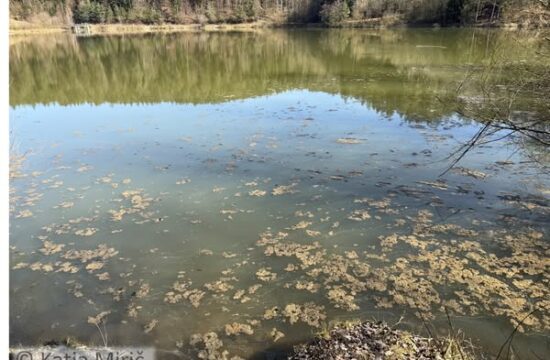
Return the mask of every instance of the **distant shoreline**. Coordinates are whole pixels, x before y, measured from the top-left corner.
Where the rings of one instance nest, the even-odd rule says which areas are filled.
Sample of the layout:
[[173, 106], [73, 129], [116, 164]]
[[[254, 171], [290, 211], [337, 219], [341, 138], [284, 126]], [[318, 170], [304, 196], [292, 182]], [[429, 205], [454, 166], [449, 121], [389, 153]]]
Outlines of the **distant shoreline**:
[[[357, 29], [366, 28], [370, 29], [401, 28], [416, 28], [420, 27], [429, 28], [452, 28], [452, 26], [446, 26], [442, 27], [437, 24], [426, 24], [423, 26], [416, 26], [404, 24], [383, 25], [375, 21], [351, 21], [344, 23], [337, 27], [328, 27], [318, 23], [303, 24], [291, 23], [280, 23], [261, 21], [247, 23], [193, 24], [126, 24], [122, 23], [110, 24], [86, 24], [85, 26], [89, 32], [85, 35], [107, 35], [130, 34], [165, 33], [190, 32], [225, 32], [232, 31], [247, 32], [265, 29], [302, 27], [305, 28], [320, 28]], [[18, 36], [39, 35], [61, 33], [74, 33], [73, 29], [74, 25], [61, 25], [57, 26], [51, 25], [29, 24], [13, 26], [11, 22], [9, 32], [10, 36]], [[515, 24], [501, 24], [497, 25], [477, 24], [473, 24], [466, 27], [479, 28], [495, 28], [511, 30], [515, 30], [522, 28]], [[77, 24], [77, 26], [84, 26], [84, 24]]]
[[[225, 24], [157, 24], [153, 25], [141, 24], [90, 24], [86, 25], [89, 31], [88, 35], [131, 34], [160, 33], [185, 32], [220, 31], [253, 31], [257, 29], [279, 27], [283, 25], [264, 22], [255, 22], [253, 23]], [[68, 25], [58, 26], [38, 26], [9, 27], [10, 36], [25, 35], [34, 35], [58, 33], [73, 33], [73, 26]]]

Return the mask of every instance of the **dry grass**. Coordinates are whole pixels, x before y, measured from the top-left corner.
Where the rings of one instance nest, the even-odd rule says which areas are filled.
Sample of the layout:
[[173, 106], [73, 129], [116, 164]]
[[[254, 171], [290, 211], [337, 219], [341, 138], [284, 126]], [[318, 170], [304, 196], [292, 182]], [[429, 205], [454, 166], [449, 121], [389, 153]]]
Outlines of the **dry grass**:
[[[276, 25], [273, 23], [262, 21], [257, 22], [236, 24], [164, 24], [156, 25], [134, 24], [89, 24], [90, 35], [105, 35], [128, 34], [159, 33], [188, 32], [197, 32], [202, 31], [213, 32], [236, 31], [252, 31]], [[50, 26], [33, 24], [19, 21], [10, 20], [10, 35], [33, 35], [66, 32], [72, 32], [71, 27], [65, 26]]]
[[382, 28], [393, 27], [402, 25], [406, 24], [406, 23], [402, 16], [394, 14], [389, 14], [382, 17], [374, 18], [369, 18], [357, 20], [347, 20], [338, 25], [342, 27], [373, 28]]
[[477, 353], [472, 343], [459, 332], [457, 334], [451, 326], [450, 334], [445, 337], [424, 337], [405, 331], [395, 329], [396, 325], [392, 326], [379, 322], [375, 323], [367, 322], [349, 321], [328, 325], [324, 324], [314, 340], [309, 343], [295, 347], [290, 359], [311, 360], [316, 360], [348, 358], [367, 359], [383, 357], [389, 360], [414, 359], [418, 358], [446, 360], [465, 360], [484, 359], [483, 355]]
[[38, 21], [34, 22], [25, 21], [10, 19], [9, 26], [9, 31], [10, 35], [21, 35], [44, 34], [59, 33], [63, 32], [70, 31], [70, 27], [65, 25], [61, 22], [57, 23], [57, 24]]
[[443, 355], [443, 360], [469, 360], [480, 359], [480, 356], [474, 356], [475, 350], [473, 344], [468, 340], [455, 336], [450, 335], [444, 340], [445, 348]]

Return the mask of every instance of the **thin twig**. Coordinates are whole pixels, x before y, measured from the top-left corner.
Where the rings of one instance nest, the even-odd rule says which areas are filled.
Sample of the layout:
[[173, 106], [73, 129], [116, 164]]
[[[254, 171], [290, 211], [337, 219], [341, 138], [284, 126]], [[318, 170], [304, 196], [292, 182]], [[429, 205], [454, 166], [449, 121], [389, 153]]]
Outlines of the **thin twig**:
[[517, 324], [512, 332], [505, 341], [500, 348], [498, 353], [496, 359], [497, 360], [499, 359], [504, 348], [507, 344], [512, 342], [515, 334], [526, 319], [532, 315], [538, 310], [534, 309], [528, 314]]

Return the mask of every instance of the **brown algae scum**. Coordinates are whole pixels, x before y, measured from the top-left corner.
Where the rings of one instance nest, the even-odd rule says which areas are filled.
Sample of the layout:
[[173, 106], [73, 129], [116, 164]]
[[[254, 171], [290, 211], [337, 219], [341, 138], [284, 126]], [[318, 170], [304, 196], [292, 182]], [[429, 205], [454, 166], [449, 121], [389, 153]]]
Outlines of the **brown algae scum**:
[[[550, 273], [549, 246], [543, 230], [527, 225], [508, 230], [501, 228], [502, 218], [494, 225], [473, 219], [469, 224], [441, 220], [438, 207], [431, 206], [418, 210], [400, 203], [399, 187], [388, 191], [384, 198], [367, 197], [349, 198], [336, 213], [328, 208], [299, 206], [278, 229], [270, 227], [257, 235], [253, 245], [239, 250], [227, 243], [207, 249], [199, 246], [191, 256], [197, 265], [185, 266], [171, 276], [162, 267], [162, 260], [155, 268], [140, 269], [138, 263], [113, 246], [98, 242], [120, 233], [113, 225], [130, 232], [130, 227], [162, 223], [167, 214], [162, 211], [161, 198], [149, 195], [144, 189], [119, 189], [130, 185], [130, 181], [123, 181], [114, 191], [109, 205], [87, 217], [72, 218], [43, 226], [38, 232], [39, 252], [24, 252], [12, 247], [13, 271], [63, 274], [67, 293], [94, 304], [95, 313], [89, 313], [87, 323], [98, 326], [136, 323], [144, 335], [154, 337], [174, 320], [164, 314], [193, 311], [207, 326], [192, 325], [187, 344], [184, 338], [173, 341], [179, 351], [190, 352], [203, 359], [237, 358], [248, 353], [234, 346], [252, 341], [283, 342], [294, 334], [292, 327], [323, 329], [333, 320], [349, 316], [359, 319], [374, 311], [403, 313], [412, 322], [435, 321], [445, 313], [455, 317], [489, 316], [505, 320], [522, 333], [550, 331]], [[288, 185], [277, 185], [272, 192], [251, 190], [248, 195], [270, 199], [299, 196], [303, 191], [296, 181]], [[365, 231], [377, 226], [377, 236], [372, 236], [368, 246], [357, 244], [362, 235], [353, 230], [358, 237], [350, 242], [341, 237], [358, 225]], [[222, 209], [218, 217], [232, 222], [255, 212]], [[196, 266], [208, 266], [210, 259], [222, 265], [204, 277]], [[156, 258], [158, 249], [153, 241], [137, 253]], [[188, 226], [201, 226], [201, 215], [190, 212]], [[546, 205], [528, 209], [548, 214]], [[423, 189], [406, 190], [415, 197]], [[104, 301], [96, 302], [98, 298], [111, 298], [111, 305]], [[164, 281], [154, 281], [160, 274], [167, 275]], [[288, 294], [288, 301], [283, 300], [286, 296], [271, 298], [275, 294]], [[86, 239], [92, 239], [96, 246], [86, 246]], [[69, 212], [74, 206], [57, 206]], [[438, 185], [438, 191], [452, 191]], [[165, 251], [160, 258], [171, 259]], [[187, 181], [187, 187], [196, 182]], [[125, 264], [122, 270], [117, 262]]]

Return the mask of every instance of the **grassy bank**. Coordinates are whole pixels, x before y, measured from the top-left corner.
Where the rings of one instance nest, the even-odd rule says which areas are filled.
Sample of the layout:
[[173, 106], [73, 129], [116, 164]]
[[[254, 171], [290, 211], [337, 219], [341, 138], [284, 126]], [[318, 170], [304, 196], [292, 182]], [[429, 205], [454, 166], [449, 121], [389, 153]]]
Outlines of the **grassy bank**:
[[71, 31], [71, 27], [67, 25], [59, 24], [37, 23], [33, 23], [25, 21], [10, 19], [9, 27], [9, 31], [10, 35], [16, 35], [21, 34], [25, 35], [40, 34], [61, 33], [59, 32]]
[[[87, 26], [90, 35], [127, 34], [154, 33], [185, 32], [194, 32], [205, 31], [209, 32], [224, 31], [253, 31], [264, 28], [282, 26], [281, 24], [258, 21], [259, 22], [235, 24], [134, 24], [91, 24]], [[10, 22], [10, 35], [18, 36], [19, 35], [32, 35], [68, 32], [73, 32], [73, 27], [68, 25], [56, 26], [39, 25], [29, 24], [26, 26], [16, 23], [14, 27]]]
[[[314, 27], [320, 28], [328, 26], [322, 23], [299, 24], [293, 23], [282, 23], [266, 21], [258, 21], [249, 23], [192, 24], [86, 24], [88, 35], [144, 34], [149, 33], [205, 32], [227, 32], [236, 31], [243, 32], [256, 31], [269, 28]], [[23, 36], [42, 35], [60, 33], [74, 33], [73, 25], [68, 25], [26, 24], [16, 21], [10, 21], [9, 32], [10, 36]], [[378, 19], [355, 20], [346, 21], [329, 27], [334, 28], [354, 28], [377, 29], [407, 27], [407, 24], [395, 18], [376, 18]], [[471, 27], [496, 27], [508, 30], [515, 30], [522, 27], [516, 23], [502, 23], [497, 25], [493, 24], [478, 24], [468, 25]], [[426, 27], [435, 25], [423, 25]]]

